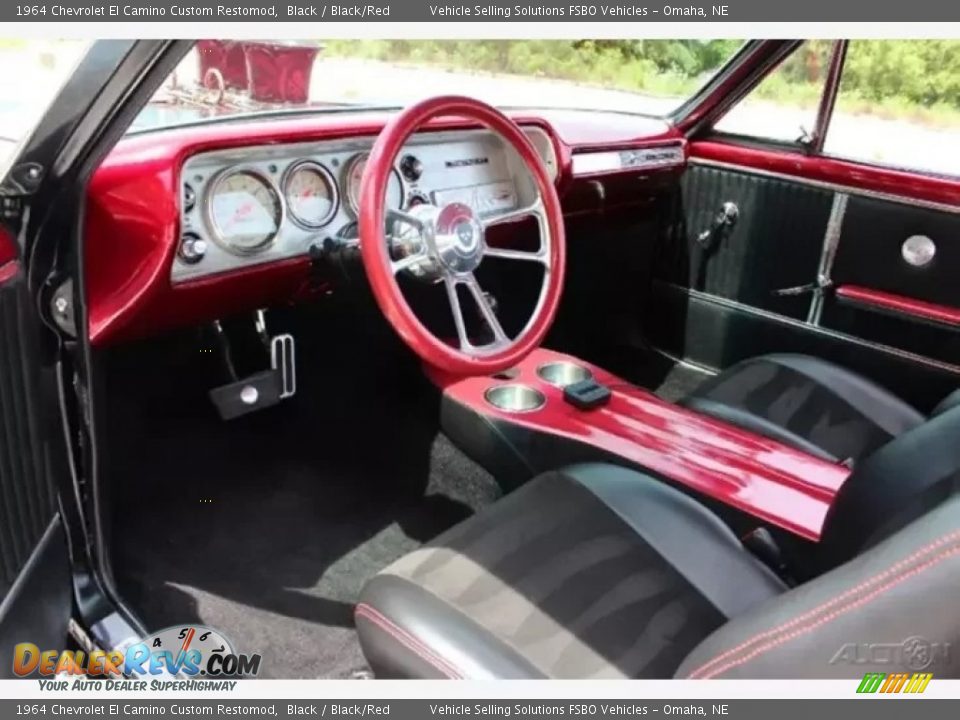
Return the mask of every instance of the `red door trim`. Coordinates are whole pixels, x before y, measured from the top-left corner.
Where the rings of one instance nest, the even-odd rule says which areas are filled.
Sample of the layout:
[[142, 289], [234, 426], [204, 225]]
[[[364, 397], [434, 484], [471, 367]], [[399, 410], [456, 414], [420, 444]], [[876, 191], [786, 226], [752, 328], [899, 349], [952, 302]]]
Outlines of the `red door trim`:
[[0, 283], [6, 282], [14, 278], [19, 273], [20, 265], [18, 258], [17, 246], [15, 240], [6, 229], [0, 228]]
[[688, 145], [690, 161], [720, 166], [752, 173], [768, 175], [836, 191], [869, 196], [888, 201], [917, 205], [944, 212], [960, 213], [960, 179], [931, 176], [898, 169], [867, 165], [832, 157], [812, 156], [786, 150], [748, 146], [727, 140], [712, 139], [692, 142]]
[[891, 312], [955, 327], [960, 327], [960, 308], [946, 306], [882, 291], [854, 285], [842, 285], [837, 287], [835, 293], [839, 300], [853, 303], [875, 309]]

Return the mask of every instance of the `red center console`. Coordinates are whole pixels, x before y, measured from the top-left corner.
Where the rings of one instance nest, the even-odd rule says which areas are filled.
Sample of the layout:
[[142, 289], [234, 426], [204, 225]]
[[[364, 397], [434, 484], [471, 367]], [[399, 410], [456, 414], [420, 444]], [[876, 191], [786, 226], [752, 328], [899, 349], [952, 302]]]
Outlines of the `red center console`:
[[[619, 458], [808, 539], [818, 541], [825, 516], [837, 492], [850, 473], [847, 467], [822, 460], [766, 437], [756, 435], [676, 405], [588, 363], [552, 351], [537, 349], [509, 372], [492, 377], [458, 377], [428, 368], [427, 375], [443, 391], [444, 401], [467, 409], [496, 427], [521, 429], [595, 449], [598, 455]], [[607, 404], [588, 410], [579, 409], [565, 400], [563, 387], [572, 382], [591, 378], [611, 390]]]

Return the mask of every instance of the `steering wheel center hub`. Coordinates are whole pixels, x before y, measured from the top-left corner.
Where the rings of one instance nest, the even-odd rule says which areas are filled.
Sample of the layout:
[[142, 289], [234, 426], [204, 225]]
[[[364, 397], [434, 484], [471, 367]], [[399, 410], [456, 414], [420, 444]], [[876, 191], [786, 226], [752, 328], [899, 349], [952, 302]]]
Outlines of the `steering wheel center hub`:
[[453, 203], [439, 209], [434, 221], [433, 234], [433, 253], [446, 270], [455, 274], [471, 272], [478, 267], [483, 257], [484, 243], [484, 229], [471, 208], [463, 203]]
[[423, 261], [410, 267], [411, 273], [419, 278], [437, 282], [445, 275], [460, 276], [474, 271], [483, 259], [485, 246], [484, 228], [471, 207], [463, 203], [452, 203], [442, 207], [424, 204], [412, 208], [407, 212], [420, 223], [420, 228], [415, 228], [401, 221], [397, 222], [394, 231], [395, 248], [402, 255], [413, 254], [423, 247], [426, 251]]

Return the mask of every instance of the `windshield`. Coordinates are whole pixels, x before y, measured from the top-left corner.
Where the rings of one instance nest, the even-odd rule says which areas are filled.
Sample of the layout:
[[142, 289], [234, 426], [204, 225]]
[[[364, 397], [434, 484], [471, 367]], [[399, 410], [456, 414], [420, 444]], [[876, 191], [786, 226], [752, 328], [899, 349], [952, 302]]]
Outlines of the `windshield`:
[[604, 110], [662, 116], [678, 107], [738, 50], [741, 40], [380, 40], [230, 41], [203, 40], [197, 43], [134, 123], [132, 130], [156, 129], [217, 116], [238, 116], [262, 111], [356, 107], [401, 107], [431, 95], [466, 94], [497, 106]]

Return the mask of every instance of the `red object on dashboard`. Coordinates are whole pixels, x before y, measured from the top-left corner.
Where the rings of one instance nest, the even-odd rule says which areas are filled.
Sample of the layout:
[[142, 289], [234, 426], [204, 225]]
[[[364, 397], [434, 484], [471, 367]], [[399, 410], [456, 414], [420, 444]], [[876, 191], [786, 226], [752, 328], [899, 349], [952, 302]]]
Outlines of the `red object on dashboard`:
[[313, 65], [319, 49], [317, 45], [313, 45], [254, 42], [248, 41], [243, 43], [251, 98], [256, 101], [298, 104], [307, 103]]
[[249, 84], [245, 54], [242, 43], [238, 41], [210, 40], [199, 40], [196, 44], [199, 67], [199, 76], [201, 84], [205, 87], [216, 90], [219, 86], [215, 78], [214, 71], [222, 77], [224, 88], [238, 90], [246, 90]]
[[868, 306], [877, 309], [889, 311], [951, 326], [960, 326], [960, 308], [945, 306], [878, 290], [851, 285], [843, 285], [836, 288], [835, 294], [842, 301], [847, 301]]
[[[805, 538], [818, 541], [826, 513], [850, 471], [846, 467], [804, 453], [789, 446], [673, 404], [602, 369], [569, 356], [538, 348], [516, 366], [517, 376], [503, 382], [490, 377], [461, 378], [429, 367], [425, 372], [447, 397], [484, 416], [594, 447], [601, 452], [611, 454]], [[573, 362], [589, 369], [597, 381], [611, 389], [612, 397], [605, 406], [583, 412], [563, 400], [563, 391], [541, 379], [535, 370], [541, 365], [557, 361]], [[484, 394], [492, 386], [515, 383], [533, 386], [546, 396], [546, 402], [540, 410], [516, 413], [501, 410], [486, 402]]]

